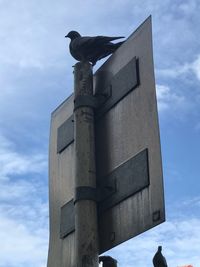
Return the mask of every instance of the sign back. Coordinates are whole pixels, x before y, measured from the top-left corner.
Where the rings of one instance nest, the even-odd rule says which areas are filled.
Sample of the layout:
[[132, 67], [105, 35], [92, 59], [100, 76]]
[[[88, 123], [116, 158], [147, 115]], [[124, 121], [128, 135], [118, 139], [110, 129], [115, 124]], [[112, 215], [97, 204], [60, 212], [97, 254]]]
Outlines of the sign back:
[[[99, 216], [100, 250], [103, 252], [159, 224], [165, 220], [164, 202], [163, 181], [161, 157], [159, 132], [153, 60], [152, 43], [151, 16], [149, 17], [128, 39], [117, 51], [110, 60], [103, 65], [97, 72], [95, 76], [96, 86], [96, 94], [100, 94], [106, 88], [110, 86], [112, 90], [112, 94], [115, 95], [115, 91], [122, 91], [126, 88], [127, 93], [105, 113], [97, 122], [96, 126], [97, 174], [99, 183], [106, 183], [105, 179], [115, 180], [117, 193], [112, 195], [104, 201], [104, 205], [108, 204], [108, 209], [104, 210]], [[117, 195], [121, 195], [121, 199], [117, 201]], [[133, 63], [136, 57], [136, 61], [135, 68]], [[104, 77], [103, 82], [98, 76]]]
[[[100, 68], [94, 76], [94, 87], [96, 99], [101, 99], [100, 104], [95, 112], [96, 118], [95, 126], [96, 130], [96, 163], [97, 167], [98, 201], [99, 246], [100, 254], [129, 239], [165, 221], [163, 181], [158, 120], [153, 60], [152, 47], [151, 16], [128, 38], [128, 39]], [[73, 201], [74, 195], [74, 158], [73, 125], [73, 94], [53, 112], [51, 122], [49, 172], [50, 226], [50, 239], [49, 246], [48, 267], [61, 266], [74, 266], [74, 225]]]

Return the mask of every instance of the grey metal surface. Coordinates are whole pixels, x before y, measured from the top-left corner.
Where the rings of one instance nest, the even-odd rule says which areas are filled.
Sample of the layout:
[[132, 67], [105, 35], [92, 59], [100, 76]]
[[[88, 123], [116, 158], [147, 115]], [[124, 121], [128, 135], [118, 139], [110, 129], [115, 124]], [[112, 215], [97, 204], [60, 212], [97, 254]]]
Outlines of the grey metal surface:
[[63, 206], [61, 208], [60, 228], [60, 238], [64, 238], [65, 237], [69, 234], [74, 231], [75, 227], [75, 220], [74, 207], [74, 203], [73, 199], [67, 203]]
[[97, 118], [101, 117], [103, 114], [107, 112], [123, 98], [131, 91], [136, 88], [139, 84], [139, 62], [135, 57], [132, 59], [122, 68], [113, 76], [112, 76], [110, 72], [102, 71], [98, 71], [98, 74], [96, 80], [96, 87], [95, 95], [102, 94], [106, 93], [105, 94], [110, 90], [111, 90], [111, 94], [110, 96], [105, 103], [98, 108], [97, 107], [96, 114], [95, 112]]
[[[100, 251], [102, 253], [127, 240], [159, 224], [165, 220], [164, 198], [163, 187], [162, 168], [157, 110], [154, 73], [152, 46], [151, 17], [149, 17], [130, 37], [118, 50], [97, 72], [95, 76], [97, 78], [100, 72], [108, 73], [109, 79], [105, 82], [108, 84], [121, 70], [135, 57], [139, 59], [139, 69], [140, 81], [139, 85], [126, 96], [99, 119], [96, 125], [96, 137], [97, 141], [96, 148], [98, 177], [104, 177], [130, 158], [147, 148], [148, 150], [149, 176], [149, 186], [102, 213], [99, 217]], [[96, 87], [98, 93], [100, 89]]]
[[64, 266], [74, 267], [75, 262], [74, 249], [74, 232], [73, 232], [63, 239], [60, 238], [60, 230], [61, 208], [63, 206], [74, 197], [74, 192], [74, 143], [72, 143], [61, 153], [57, 153], [57, 139], [58, 128], [72, 115], [73, 109], [73, 95], [72, 95], [64, 102], [52, 113], [51, 122], [50, 136], [49, 155], [49, 208], [50, 232], [49, 243], [48, 260], [47, 267], [53, 267], [57, 266], [66, 267]]
[[[163, 187], [162, 168], [157, 110], [153, 62], [152, 45], [151, 18], [148, 18], [130, 37], [125, 44], [118, 49], [113, 58], [108, 60], [97, 72], [95, 77], [99, 75], [99, 72], [109, 73], [111, 79], [122, 69], [126, 66], [130, 59], [135, 57], [139, 59], [139, 67], [140, 81], [139, 85], [98, 120], [96, 127], [97, 172], [99, 177], [104, 177], [128, 159], [135, 155], [146, 148], [148, 148], [149, 176], [150, 185], [142, 190], [104, 212], [99, 218], [100, 248], [101, 253], [159, 224], [165, 220], [164, 198]], [[109, 85], [109, 79], [105, 82]], [[97, 92], [100, 89], [96, 88]]]
[[116, 184], [116, 192], [107, 197], [105, 200], [99, 203], [99, 212], [101, 213], [110, 208], [116, 205], [122, 201], [149, 186], [149, 174], [148, 159], [148, 155], [147, 148], [139, 153], [135, 156], [128, 160], [108, 174], [107, 177], [103, 177], [103, 179], [99, 177], [100, 182], [101, 184], [101, 180], [111, 183], [113, 180]]
[[72, 115], [57, 129], [57, 152], [60, 153], [69, 145], [74, 141], [74, 116]]

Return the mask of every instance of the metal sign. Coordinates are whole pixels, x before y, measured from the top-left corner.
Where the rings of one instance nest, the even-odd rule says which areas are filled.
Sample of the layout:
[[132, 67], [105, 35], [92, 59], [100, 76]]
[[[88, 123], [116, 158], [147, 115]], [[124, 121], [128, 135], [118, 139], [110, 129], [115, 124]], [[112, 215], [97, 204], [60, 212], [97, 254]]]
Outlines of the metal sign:
[[[120, 74], [120, 70], [128, 66], [131, 60], [136, 58], [138, 62], [137, 66], [139, 81], [138, 85], [132, 90], [107, 112], [97, 123], [96, 127], [97, 173], [100, 180], [108, 174], [120, 166], [130, 158], [139, 156], [141, 152], [146, 150], [148, 153], [148, 160], [144, 157], [138, 162], [132, 173], [132, 181], [136, 180], [136, 175], [142, 184], [141, 189], [110, 209], [99, 215], [100, 251], [103, 252], [159, 224], [165, 220], [162, 168], [158, 121], [154, 72], [152, 46], [152, 40], [151, 17], [149, 17], [128, 39], [112, 58], [97, 71], [95, 82], [96, 82], [95, 93], [99, 95], [103, 87], [99, 84], [98, 75], [103, 71], [106, 77], [107, 84], [118, 76], [117, 80], [124, 80], [124, 83], [129, 83], [128, 77]], [[147, 166], [149, 185], [143, 174], [143, 183], [137, 174], [137, 169], [142, 166]], [[122, 83], [116, 83], [115, 88], [114, 85], [111, 91], [120, 90]], [[121, 180], [126, 179], [127, 172], [125, 170]], [[129, 73], [135, 73], [135, 69], [130, 67]], [[127, 187], [132, 183], [129, 180]], [[144, 164], [146, 160], [149, 164]]]
[[[96, 100], [96, 156], [98, 189], [96, 193], [96, 199], [98, 203], [99, 217], [98, 222], [99, 226], [100, 254], [129, 239], [165, 221], [163, 184], [160, 145], [154, 75], [152, 47], [151, 18], [150, 16], [102, 66], [94, 76], [95, 92]], [[52, 114], [50, 146], [50, 237], [48, 267], [58, 266], [73, 266], [74, 262], [74, 217], [73, 210], [74, 188], [74, 154], [73, 131], [73, 94]], [[59, 258], [55, 262], [55, 257]]]

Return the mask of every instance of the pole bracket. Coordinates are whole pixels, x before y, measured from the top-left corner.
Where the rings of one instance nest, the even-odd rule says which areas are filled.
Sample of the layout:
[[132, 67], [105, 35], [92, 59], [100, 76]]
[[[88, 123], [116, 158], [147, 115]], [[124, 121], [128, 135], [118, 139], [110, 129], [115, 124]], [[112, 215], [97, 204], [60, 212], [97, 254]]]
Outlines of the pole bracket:
[[90, 107], [94, 109], [95, 108], [97, 108], [97, 102], [95, 97], [90, 95], [80, 95], [76, 97], [74, 101], [74, 110], [78, 109], [76, 108], [85, 107]]
[[97, 193], [97, 189], [93, 187], [85, 186], [78, 186], [80, 187], [76, 187], [75, 190], [74, 204], [79, 201], [82, 200], [92, 200], [96, 202], [98, 201]]
[[112, 194], [116, 192], [116, 183], [113, 179], [113, 181], [105, 185], [102, 185], [98, 188], [91, 187], [87, 186], [80, 186], [75, 188], [75, 191], [74, 204], [77, 202], [81, 200], [92, 200], [96, 202], [100, 202], [111, 196]]
[[74, 100], [74, 110], [81, 107], [90, 107], [94, 109], [100, 108], [111, 96], [111, 88], [110, 86], [108, 91], [103, 94], [89, 95], [81, 95], [77, 96]]

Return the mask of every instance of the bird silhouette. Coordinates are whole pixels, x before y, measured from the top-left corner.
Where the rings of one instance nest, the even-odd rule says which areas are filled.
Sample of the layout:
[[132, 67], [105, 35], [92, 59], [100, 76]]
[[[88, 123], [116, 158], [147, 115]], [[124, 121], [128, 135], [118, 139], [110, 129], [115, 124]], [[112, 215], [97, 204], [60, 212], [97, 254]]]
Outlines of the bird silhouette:
[[102, 262], [103, 262], [103, 267], [117, 267], [117, 260], [116, 260], [113, 258], [109, 256], [100, 256], [99, 259], [99, 263]]
[[97, 61], [115, 52], [115, 51], [118, 47], [124, 43], [122, 40], [122, 42], [114, 43], [110, 42], [118, 39], [125, 38], [123, 37], [117, 37], [97, 36], [93, 37], [85, 36], [82, 37], [78, 32], [74, 31], [70, 31], [65, 37], [67, 38], [67, 37], [71, 39], [69, 46], [69, 49], [72, 56], [78, 61], [87, 61], [91, 62], [93, 66], [95, 65]]
[[167, 263], [165, 258], [162, 254], [161, 252], [162, 250], [162, 246], [158, 246], [158, 249], [156, 253], [153, 258], [153, 263], [154, 267], [167, 267]]

